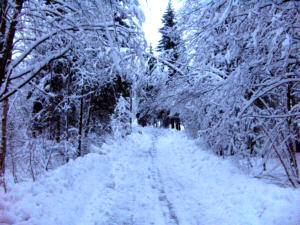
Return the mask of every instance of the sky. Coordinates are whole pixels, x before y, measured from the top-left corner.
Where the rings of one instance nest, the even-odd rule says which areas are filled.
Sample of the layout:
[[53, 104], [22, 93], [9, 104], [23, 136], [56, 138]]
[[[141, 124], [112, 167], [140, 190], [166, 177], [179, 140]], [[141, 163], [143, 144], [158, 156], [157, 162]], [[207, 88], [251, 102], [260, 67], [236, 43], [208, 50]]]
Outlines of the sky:
[[[169, 0], [140, 0], [141, 6], [144, 11], [145, 17], [145, 23], [143, 24], [143, 28], [147, 42], [152, 44], [153, 48], [156, 48], [161, 37], [161, 36], [158, 30], [162, 27], [162, 21], [161, 23], [162, 16], [164, 13], [167, 7], [168, 3]], [[177, 9], [180, 7], [180, 2], [179, 4], [177, 0], [172, 0], [171, 2], [174, 8]]]

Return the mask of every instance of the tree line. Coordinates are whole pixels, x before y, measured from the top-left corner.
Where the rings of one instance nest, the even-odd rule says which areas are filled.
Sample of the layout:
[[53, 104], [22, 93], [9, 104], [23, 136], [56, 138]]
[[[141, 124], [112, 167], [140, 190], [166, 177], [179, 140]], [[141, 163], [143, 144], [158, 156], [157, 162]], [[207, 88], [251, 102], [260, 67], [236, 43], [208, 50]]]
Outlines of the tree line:
[[297, 187], [300, 183], [297, 155], [300, 150], [300, 76], [298, 47], [300, 40], [299, 2], [292, 0], [240, 1], [236, 0], [224, 1], [219, 0], [203, 1], [186, 0], [181, 8], [175, 12], [170, 1], [162, 18], [163, 26], [159, 31], [162, 36], [157, 48], [147, 47], [142, 28], [144, 17], [137, 1], [131, 0], [78, 1], [74, 0], [2, 0], [0, 15], [0, 100], [2, 109], [1, 117], [0, 182], [5, 187], [5, 167], [11, 172], [16, 183], [29, 176], [33, 179], [43, 171], [54, 168], [91, 151], [91, 145], [104, 139], [108, 134], [120, 139], [131, 133], [134, 120], [143, 126], [159, 126], [181, 129], [182, 124], [190, 136], [200, 139], [210, 149], [222, 157], [235, 157], [251, 168], [259, 167], [264, 171], [269, 170], [268, 161], [275, 159], [280, 163], [291, 185]]

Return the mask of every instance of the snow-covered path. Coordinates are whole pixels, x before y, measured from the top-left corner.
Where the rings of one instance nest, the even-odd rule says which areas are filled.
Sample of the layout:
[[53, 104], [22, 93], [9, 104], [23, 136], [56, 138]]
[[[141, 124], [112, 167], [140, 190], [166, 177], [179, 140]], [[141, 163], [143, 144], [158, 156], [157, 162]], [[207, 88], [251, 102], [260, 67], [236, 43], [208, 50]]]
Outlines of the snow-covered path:
[[157, 159], [160, 170], [165, 182], [165, 188], [170, 200], [173, 204], [181, 225], [182, 224], [191, 225], [202, 224], [242, 225], [265, 224], [276, 224], [280, 225], [289, 224], [300, 224], [299, 217], [299, 192], [289, 189], [285, 189], [272, 185], [263, 183], [258, 180], [249, 178], [240, 172], [230, 161], [226, 161], [204, 151], [199, 151], [199, 147], [195, 145], [193, 141], [188, 139], [179, 133], [169, 133], [165, 136], [160, 137], [157, 143], [157, 147], [159, 154]]
[[193, 141], [187, 138], [183, 132], [146, 128], [134, 133], [125, 139], [105, 145], [100, 149], [95, 148], [95, 152], [71, 162], [59, 168], [40, 177], [35, 183], [31, 182], [15, 185], [11, 185], [9, 193], [0, 198], [0, 224], [47, 225], [162, 225], [169, 224], [182, 225], [298, 225], [300, 220], [299, 190], [284, 188], [262, 182], [244, 175], [228, 161], [220, 159], [213, 155], [200, 149]]

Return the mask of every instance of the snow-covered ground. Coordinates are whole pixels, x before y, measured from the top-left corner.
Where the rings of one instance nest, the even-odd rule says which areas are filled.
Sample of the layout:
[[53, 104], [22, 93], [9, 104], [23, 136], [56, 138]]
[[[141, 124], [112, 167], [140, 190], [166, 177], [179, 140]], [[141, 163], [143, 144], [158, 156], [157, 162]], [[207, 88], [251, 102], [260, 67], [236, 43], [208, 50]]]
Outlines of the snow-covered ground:
[[94, 147], [95, 152], [80, 158], [42, 176], [35, 182], [28, 182], [15, 185], [11, 184], [7, 194], [0, 193], [0, 224], [37, 225], [155, 225], [173, 224], [200, 225], [293, 225], [300, 224], [300, 195], [299, 190], [281, 187], [246, 176], [229, 161], [221, 159], [201, 149], [182, 132], [149, 128], [139, 128], [139, 132], [135, 132], [124, 140], [115, 141], [104, 145], [100, 148]]

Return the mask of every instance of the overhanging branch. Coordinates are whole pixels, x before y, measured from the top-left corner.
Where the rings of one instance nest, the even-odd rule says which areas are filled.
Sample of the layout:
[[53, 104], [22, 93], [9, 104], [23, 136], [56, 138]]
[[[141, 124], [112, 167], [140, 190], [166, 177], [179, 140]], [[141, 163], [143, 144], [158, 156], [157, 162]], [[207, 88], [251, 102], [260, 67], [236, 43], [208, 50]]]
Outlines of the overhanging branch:
[[70, 48], [70, 46], [68, 46], [68, 47], [54, 54], [46, 59], [35, 68], [32, 70], [31, 75], [19, 84], [18, 83], [17, 87], [10, 91], [6, 93], [3, 93], [0, 97], [0, 102], [4, 101], [6, 99], [15, 93], [21, 88], [31, 81], [42, 69], [52, 61], [59, 58], [65, 54]]

